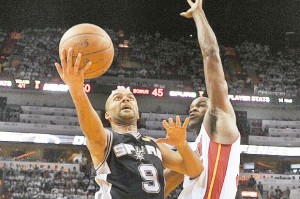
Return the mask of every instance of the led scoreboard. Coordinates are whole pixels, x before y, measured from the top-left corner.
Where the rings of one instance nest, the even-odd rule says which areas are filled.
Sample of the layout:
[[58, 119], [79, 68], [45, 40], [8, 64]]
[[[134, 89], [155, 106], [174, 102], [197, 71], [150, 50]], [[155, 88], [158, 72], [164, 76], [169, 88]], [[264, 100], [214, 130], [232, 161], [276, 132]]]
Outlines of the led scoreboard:
[[[58, 92], [69, 92], [69, 87], [62, 82], [54, 81], [56, 82], [51, 81], [47, 82], [38, 80], [16, 79], [10, 79], [12, 80], [4, 79], [0, 80], [0, 88], [7, 88], [27, 90], [53, 91]], [[228, 97], [230, 101], [234, 103], [255, 104], [293, 104], [300, 105], [300, 99], [296, 97], [276, 96], [269, 96], [247, 95], [235, 95], [229, 94]], [[134, 87], [130, 89], [134, 95], [147, 96], [152, 96], [158, 98], [194, 98], [198, 96], [196, 92], [194, 91], [171, 90], [168, 88], [164, 88], [151, 86], [149, 87]], [[102, 85], [92, 82], [86, 82], [83, 86], [84, 91], [87, 93], [109, 93], [116, 88], [114, 86], [109, 87], [106, 85]]]
[[[42, 82], [38, 80], [29, 80], [15, 79], [14, 81], [8, 80], [0, 80], [0, 87], [12, 88], [21, 89], [38, 90], [49, 91], [53, 91], [66, 92], [70, 89], [69, 88], [66, 84], [61, 83], [43, 82]], [[83, 86], [84, 90], [88, 93], [91, 92], [92, 88], [92, 85], [88, 83], [86, 83]]]
[[155, 97], [163, 97], [164, 95], [164, 88], [152, 88], [154, 89], [146, 88], [133, 88], [132, 91], [133, 94], [140, 95], [151, 95]]

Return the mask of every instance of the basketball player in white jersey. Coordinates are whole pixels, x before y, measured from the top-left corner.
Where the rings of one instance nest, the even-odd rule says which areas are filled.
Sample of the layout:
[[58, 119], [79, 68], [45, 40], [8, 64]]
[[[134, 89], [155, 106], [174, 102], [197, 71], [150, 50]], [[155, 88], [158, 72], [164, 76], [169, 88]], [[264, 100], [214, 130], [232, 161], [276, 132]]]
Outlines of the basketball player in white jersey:
[[[187, 118], [182, 126], [178, 115], [175, 122], [170, 117], [169, 121], [163, 121], [163, 125], [167, 132], [167, 137], [155, 140], [149, 138], [141, 135], [138, 131], [137, 124], [139, 117], [138, 105], [136, 99], [131, 91], [124, 87], [120, 87], [113, 91], [106, 101], [105, 110], [106, 108], [105, 118], [110, 122], [112, 130], [104, 128], [102, 121], [92, 106], [87, 95], [83, 89], [84, 77], [84, 72], [91, 66], [90, 61], [84, 68], [79, 68], [82, 55], [78, 54], [74, 64], [72, 60], [73, 56], [73, 51], [70, 47], [69, 51], [63, 50], [61, 56], [61, 64], [56, 63], [56, 68], [63, 81], [68, 85], [71, 96], [76, 108], [80, 126], [87, 140], [87, 146], [90, 152], [92, 160], [97, 171], [96, 181], [100, 187], [100, 191], [95, 194], [97, 199], [164, 199], [165, 182], [163, 174], [164, 167], [175, 170], [195, 178], [201, 174], [203, 167], [201, 162], [196, 155], [190, 148], [186, 140], [186, 130], [189, 120]], [[179, 153], [177, 153], [166, 146], [164, 143], [177, 146]]]
[[224, 73], [219, 52], [219, 48], [216, 37], [206, 18], [205, 14], [202, 8], [202, 4], [203, 0], [195, 0], [195, 2], [187, 0], [191, 8], [180, 15], [186, 18], [193, 18], [197, 29], [198, 39], [203, 57], [205, 78], [207, 93], [209, 98], [201, 97], [197, 98], [191, 103], [189, 112], [190, 118], [189, 128], [199, 133], [197, 138], [191, 147], [195, 150], [203, 164], [204, 170], [198, 178], [191, 179], [175, 172], [169, 170], [165, 170], [166, 188], [166, 196], [184, 180], [183, 189], [178, 199], [234, 199], [236, 195], [239, 171], [240, 155], [240, 134], [236, 125], [236, 117], [232, 106], [228, 98], [228, 88], [225, 80]]

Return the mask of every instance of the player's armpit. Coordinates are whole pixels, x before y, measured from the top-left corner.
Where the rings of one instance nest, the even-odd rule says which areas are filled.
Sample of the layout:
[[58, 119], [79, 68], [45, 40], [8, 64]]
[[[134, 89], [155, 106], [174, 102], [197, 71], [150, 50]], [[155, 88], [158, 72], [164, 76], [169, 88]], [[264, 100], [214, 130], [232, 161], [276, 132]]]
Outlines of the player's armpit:
[[236, 125], [236, 120], [233, 108], [229, 111], [229, 113], [224, 112], [223, 110], [215, 107], [210, 107], [204, 119], [203, 123], [206, 130], [212, 140], [212, 141], [223, 144], [231, 144], [233, 143], [239, 138], [240, 134], [238, 129]]

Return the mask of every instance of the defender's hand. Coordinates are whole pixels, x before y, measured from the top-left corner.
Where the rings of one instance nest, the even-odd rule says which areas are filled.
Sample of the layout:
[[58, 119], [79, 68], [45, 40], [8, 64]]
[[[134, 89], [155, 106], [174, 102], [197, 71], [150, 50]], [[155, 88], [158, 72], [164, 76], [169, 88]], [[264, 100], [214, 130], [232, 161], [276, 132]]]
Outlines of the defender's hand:
[[195, 2], [194, 2], [191, 0], [187, 0], [187, 1], [191, 8], [185, 12], [180, 13], [180, 15], [186, 18], [191, 18], [193, 17], [193, 13], [198, 10], [201, 11], [203, 11], [202, 7], [203, 1], [204, 0], [195, 0]]
[[161, 138], [157, 139], [156, 143], [164, 143], [172, 145], [178, 147], [183, 146], [186, 142], [186, 130], [189, 122], [189, 118], [186, 118], [183, 125], [181, 126], [180, 116], [176, 116], [176, 125], [171, 117], [170, 119], [169, 117], [169, 122], [168, 124], [166, 120], [163, 120], [163, 125], [166, 130], [167, 133], [166, 138]]

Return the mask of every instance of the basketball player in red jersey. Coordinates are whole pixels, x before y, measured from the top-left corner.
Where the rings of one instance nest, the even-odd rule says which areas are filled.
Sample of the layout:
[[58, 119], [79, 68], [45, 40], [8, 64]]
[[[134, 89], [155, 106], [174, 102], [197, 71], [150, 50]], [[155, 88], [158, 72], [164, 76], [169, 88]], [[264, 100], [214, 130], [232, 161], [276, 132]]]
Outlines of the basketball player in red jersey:
[[[84, 77], [84, 72], [91, 66], [90, 61], [84, 68], [79, 68], [82, 55], [78, 53], [75, 63], [72, 62], [73, 54], [73, 50], [70, 48], [67, 53], [65, 49], [60, 56], [61, 60], [61, 64], [56, 63], [56, 68], [61, 78], [69, 87], [69, 91], [76, 108], [80, 126], [87, 139], [87, 146], [90, 152], [94, 166], [97, 171], [96, 180], [100, 187], [100, 191], [95, 196], [96, 199], [164, 199], [165, 183], [163, 173], [164, 167], [172, 169], [194, 178], [200, 175], [203, 169], [202, 164], [196, 155], [190, 148], [186, 140], [186, 130], [189, 120], [187, 118], [182, 126], [178, 115], [175, 122], [171, 119], [162, 122], [167, 132], [167, 137], [155, 140], [149, 138], [141, 135], [138, 131], [137, 124], [139, 117], [139, 112], [136, 99], [130, 90], [124, 87], [120, 87], [113, 91], [106, 101], [105, 110], [106, 108], [105, 118], [110, 122], [112, 130], [104, 128], [102, 121], [92, 106], [87, 95], [83, 89]], [[166, 143], [176, 146], [179, 150], [179, 154], [173, 151], [163, 144]]]
[[178, 199], [234, 199], [236, 195], [239, 171], [240, 155], [240, 134], [236, 125], [236, 117], [232, 106], [228, 97], [228, 88], [225, 80], [224, 73], [219, 52], [219, 48], [216, 37], [206, 18], [205, 14], [202, 8], [203, 0], [186, 0], [190, 6], [190, 9], [180, 15], [186, 18], [193, 18], [196, 25], [197, 33], [204, 64], [204, 70], [207, 93], [209, 98], [201, 97], [197, 98], [191, 103], [189, 112], [190, 118], [189, 128], [199, 133], [195, 142], [191, 146], [197, 153], [204, 166], [204, 169], [200, 176], [194, 179], [191, 179], [182, 175], [169, 170], [165, 170], [166, 186], [166, 197], [170, 191], [178, 186], [184, 179], [183, 190]]

